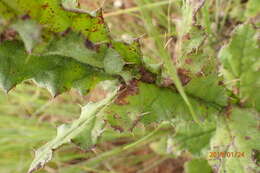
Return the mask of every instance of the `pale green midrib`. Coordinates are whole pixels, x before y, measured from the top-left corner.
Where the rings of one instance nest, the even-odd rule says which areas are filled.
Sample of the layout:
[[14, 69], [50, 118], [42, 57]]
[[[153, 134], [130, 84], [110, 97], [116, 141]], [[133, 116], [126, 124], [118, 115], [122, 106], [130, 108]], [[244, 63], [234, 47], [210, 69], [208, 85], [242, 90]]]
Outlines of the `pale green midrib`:
[[[94, 112], [93, 112], [91, 116], [85, 117], [84, 120], [79, 121], [79, 119], [78, 119], [80, 128], [76, 126], [63, 136], [62, 135], [63, 141], [63, 142], [59, 142], [59, 144], [54, 144], [56, 143], [58, 139], [56, 139], [56, 138], [51, 141], [49, 145], [48, 144], [48, 143], [42, 147], [46, 147], [42, 152], [41, 150], [41, 154], [37, 157], [38, 159], [33, 161], [29, 170], [33, 170], [31, 169], [35, 168], [34, 163], [39, 163], [41, 160], [42, 156], [44, 156], [50, 149], [52, 153], [53, 148], [54, 149], [58, 149], [56, 148], [64, 144], [64, 141], [66, 141], [72, 135], [74, 130], [77, 131], [77, 129], [83, 129], [86, 124], [87, 124], [97, 116], [105, 109], [108, 104], [110, 104], [109, 101], [112, 100], [115, 94], [112, 94], [106, 99], [102, 101], [106, 103], [101, 104], [99, 108]], [[73, 126], [73, 121], [72, 124]], [[116, 92], [115, 90], [114, 92]], [[79, 131], [78, 133], [80, 133]]]
[[216, 128], [213, 128], [211, 129], [198, 134], [191, 136], [189, 136], [185, 138], [182, 140], [181, 141], [182, 143], [186, 143], [185, 142], [193, 139], [196, 138], [209, 134], [210, 134], [215, 131], [216, 131]]
[[198, 96], [196, 96], [190, 93], [186, 92], [186, 95], [190, 98], [194, 99], [199, 102], [202, 102], [209, 105], [214, 108], [218, 110], [221, 109], [225, 108], [227, 106], [225, 106], [213, 101], [209, 101], [205, 99]]
[[[116, 155], [121, 153], [124, 152], [130, 151], [135, 148], [144, 145], [157, 138], [160, 138], [164, 136], [168, 135], [169, 131], [160, 131], [160, 128], [156, 128], [156, 129], [149, 133], [143, 137], [139, 139], [139, 140], [129, 144], [124, 145], [114, 149], [111, 151], [109, 151], [102, 153], [96, 157], [94, 158], [92, 158], [85, 163], [80, 163], [82, 164], [90, 166], [96, 165], [97, 164], [110, 156]], [[146, 138], [145, 140], [143, 139]]]
[[80, 125], [79, 125], [80, 127], [75, 126], [75, 127], [70, 130], [69, 131], [69, 132], [65, 134], [65, 135], [61, 137], [63, 142], [59, 142], [57, 145], [56, 142], [60, 139], [56, 139], [56, 138], [51, 141], [50, 141], [49, 145], [48, 143], [42, 147], [46, 148], [40, 152], [42, 153], [38, 156], [37, 157], [38, 159], [33, 161], [32, 165], [34, 168], [34, 163], [39, 163], [42, 159], [43, 156], [47, 154], [46, 153], [50, 150], [52, 151], [54, 149], [58, 149], [56, 148], [63, 144], [66, 139], [73, 134], [74, 130], [78, 128], [79, 129], [81, 129], [83, 125], [87, 124], [87, 123], [95, 117], [95, 114], [92, 115], [92, 116]]
[[182, 85], [178, 76], [175, 68], [173, 64], [170, 60], [171, 59], [166, 59], [168, 60], [164, 60], [166, 65], [168, 66], [166, 68], [170, 71], [169, 74], [172, 79], [174, 82], [179, 93], [185, 102], [188, 107], [189, 110], [193, 119], [196, 123], [201, 124], [200, 121], [195, 113], [195, 112], [186, 94]]
[[243, 63], [242, 60], [245, 56], [245, 51], [246, 47], [248, 44], [248, 39], [249, 41], [248, 37], [249, 29], [251, 28], [247, 28], [245, 32], [245, 38], [246, 38], [244, 42], [242, 43], [243, 45], [241, 52], [242, 55], [241, 56], [239, 63], [240, 63], [239, 66], [240, 64], [239, 69], [239, 77], [240, 81], [239, 79], [237, 86], [238, 84], [238, 88], [240, 88], [239, 95], [240, 98], [242, 98], [241, 87], [242, 86], [241, 79], [243, 67]]
[[[230, 141], [228, 146], [227, 144], [227, 146], [225, 151], [228, 151], [231, 146], [232, 146], [237, 150], [235, 151], [242, 152], [238, 150], [237, 146], [233, 144], [234, 142], [234, 138], [232, 137], [237, 135], [233, 135], [232, 131], [228, 122], [226, 121], [229, 119], [225, 118], [224, 119], [224, 123], [226, 127], [229, 134]], [[224, 165], [224, 167], [227, 159], [223, 159]], [[242, 160], [238, 159], [240, 163], [242, 162], [240, 161]], [[241, 163], [240, 165], [242, 165]]]
[[177, 72], [176, 68], [173, 63], [169, 54], [165, 49], [161, 41], [158, 37], [159, 34], [157, 29], [156, 29], [152, 23], [152, 20], [144, 7], [146, 3], [145, 1], [136, 1], [139, 6], [141, 10], [142, 15], [144, 19], [146, 30], [148, 31], [149, 35], [154, 37], [154, 42], [158, 49], [158, 51], [162, 59], [164, 66], [165, 64], [165, 69], [166, 69], [169, 76], [173, 81], [175, 84], [178, 91], [186, 104], [187, 105], [193, 119], [196, 123], [200, 124], [200, 121], [195, 112], [186, 94], [179, 78], [177, 74]]

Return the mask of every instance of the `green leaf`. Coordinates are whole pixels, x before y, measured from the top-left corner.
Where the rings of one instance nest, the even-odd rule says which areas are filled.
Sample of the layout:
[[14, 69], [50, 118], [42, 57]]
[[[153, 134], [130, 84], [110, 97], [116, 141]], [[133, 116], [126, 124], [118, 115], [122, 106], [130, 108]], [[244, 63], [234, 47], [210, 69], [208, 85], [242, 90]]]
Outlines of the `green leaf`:
[[16, 14], [15, 14], [14, 10], [7, 5], [6, 6], [5, 2], [0, 1], [0, 19], [4, 19], [8, 21], [9, 20], [15, 17]]
[[185, 70], [188, 71], [188, 76], [192, 78], [195, 78], [199, 76], [206, 76], [212, 74], [218, 75], [217, 74], [217, 66], [216, 59], [211, 56], [213, 55], [207, 55], [209, 54], [206, 49], [204, 46], [204, 48], [205, 50], [192, 53], [187, 56], [186, 56], [180, 60], [182, 61], [180, 67]]
[[[259, 120], [259, 113], [251, 109], [242, 109], [234, 107], [232, 113], [229, 117], [223, 117], [219, 119], [215, 136], [211, 139], [211, 148], [210, 152], [228, 152], [233, 153], [233, 157], [227, 157], [209, 158], [211, 165], [217, 168], [219, 173], [234, 173], [232, 172], [241, 173], [255, 173], [260, 171], [258, 166], [256, 165], [256, 161], [254, 157], [255, 151], [260, 150], [260, 145]], [[244, 153], [244, 156], [240, 155], [234, 156], [236, 152]]]
[[101, 53], [97, 53], [96, 51], [89, 48], [85, 45], [85, 41], [82, 35], [74, 32], [69, 32], [67, 35], [54, 37], [47, 47], [43, 54], [46, 55], [59, 55], [76, 59], [80, 62], [93, 66], [101, 68], [103, 67], [103, 61], [104, 57]]
[[249, 0], [249, 2], [247, 3], [246, 10], [246, 14], [245, 12], [246, 17], [254, 17], [260, 14], [260, 1], [258, 0]]
[[91, 88], [93, 84], [97, 83], [97, 82], [108, 78], [108, 76], [101, 72], [87, 65], [85, 65], [75, 60], [61, 56], [39, 56], [27, 55], [24, 48], [22, 43], [17, 41], [7, 41], [0, 44], [0, 85], [5, 91], [9, 91], [11, 89], [16, 85], [27, 79], [32, 79], [38, 84], [43, 87], [47, 88], [53, 96], [60, 94], [63, 92], [67, 91], [73, 87], [84, 93]]
[[187, 162], [186, 161], [184, 166], [185, 172], [186, 173], [211, 173], [213, 172], [210, 166], [209, 165], [207, 160], [201, 159], [194, 159], [192, 160]]
[[190, 30], [187, 37], [189, 37], [184, 39], [183, 38], [182, 47], [182, 51], [183, 55], [187, 55], [188, 54], [193, 52], [191, 51], [197, 51], [203, 43], [203, 42], [206, 38], [206, 36], [204, 30], [201, 28], [193, 26]]
[[215, 133], [216, 127], [216, 112], [214, 110], [210, 109], [208, 111], [208, 115], [200, 126], [194, 122], [190, 121], [181, 121], [176, 123], [176, 132], [174, 136], [173, 137], [173, 145], [172, 149], [175, 153], [179, 155], [180, 154], [184, 151], [188, 151], [194, 155], [200, 156], [204, 154], [204, 152], [208, 150], [210, 146], [210, 141], [212, 137]]
[[247, 105], [254, 107], [260, 110], [260, 93], [258, 92], [260, 88], [260, 70], [259, 72], [260, 66], [260, 60], [259, 56], [260, 54], [260, 50], [259, 46], [257, 42], [257, 34], [255, 29], [249, 24], [245, 24], [237, 27], [234, 31], [231, 39], [229, 43], [220, 50], [219, 56], [223, 64], [222, 72], [225, 78], [226, 82], [230, 88], [237, 88], [240, 92], [238, 96], [243, 104], [245, 101]]
[[113, 48], [123, 57], [124, 61], [125, 61], [129, 63], [137, 64], [141, 64], [142, 53], [140, 48], [140, 44], [138, 40], [135, 40], [130, 43], [127, 43], [115, 41], [112, 42]]
[[11, 26], [11, 27], [18, 32], [25, 45], [26, 51], [29, 53], [31, 53], [33, 49], [41, 40], [41, 28], [35, 21], [31, 20], [20, 20]]
[[[146, 125], [154, 122], [167, 121], [171, 121], [175, 119], [186, 120], [191, 121], [191, 116], [189, 110], [186, 105], [181, 96], [177, 93], [169, 89], [164, 88], [160, 88], [154, 85], [150, 84], [140, 83], [142, 82], [136, 84], [132, 81], [129, 86], [125, 90], [123, 94], [117, 99], [116, 104], [112, 104], [107, 110], [107, 117], [108, 121], [112, 126], [116, 127], [122, 131], [128, 131], [133, 129], [137, 123], [141, 123]], [[190, 99], [193, 106], [197, 108], [196, 112], [199, 116], [201, 120], [207, 119], [208, 114], [216, 111], [214, 108], [210, 107], [206, 104], [202, 104], [194, 99]], [[196, 124], [197, 123], [191, 122], [192, 123]]]
[[95, 42], [99, 42], [106, 41], [110, 40], [109, 30], [104, 20], [102, 13], [102, 8], [95, 13], [95, 17], [94, 17], [88, 13], [86, 15], [85, 13], [79, 14], [73, 17], [72, 20], [72, 24], [71, 26], [73, 30], [83, 33], [84, 36], [91, 41]]
[[179, 36], [181, 37], [190, 31], [191, 27], [192, 27], [193, 19], [194, 4], [192, 4], [192, 1], [183, 1], [183, 5], [182, 3], [181, 8], [182, 20], [180, 20], [176, 22], [177, 24], [177, 31]]
[[[25, 13], [28, 13], [32, 18], [36, 20], [41, 24], [45, 26], [49, 30], [55, 32], [63, 32], [70, 28], [75, 31], [81, 32], [86, 38], [94, 42], [109, 41], [109, 34], [108, 29], [104, 21], [101, 10], [97, 11], [94, 15], [86, 11], [77, 9], [65, 9], [63, 5], [61, 0], [40, 0], [36, 1], [24, 0], [18, 0], [17, 8], [21, 10]], [[65, 7], [67, 5], [65, 2]]]
[[[48, 162], [52, 159], [53, 151], [58, 148], [64, 144], [71, 142], [75, 137], [83, 135], [87, 132], [92, 133], [96, 133], [92, 131], [96, 125], [92, 124], [95, 123], [94, 119], [99, 117], [103, 115], [103, 111], [106, 106], [110, 104], [113, 99], [116, 95], [119, 88], [115, 81], [104, 81], [97, 86], [98, 89], [94, 89], [93, 92], [101, 92], [102, 98], [95, 102], [91, 101], [86, 105], [82, 108], [82, 112], [79, 118], [70, 124], [64, 124], [58, 127], [57, 132], [57, 136], [52, 140], [40, 148], [35, 152], [35, 157], [32, 163], [28, 172], [31, 173], [41, 168]], [[85, 140], [96, 141], [96, 135], [91, 136]]]
[[75, 144], [86, 150], [98, 143], [97, 142], [99, 138], [102, 134], [104, 132], [104, 128], [105, 122], [103, 121], [104, 117], [100, 116], [98, 117], [96, 117], [91, 120], [88, 126], [76, 137], [72, 140], [74, 144]]
[[160, 59], [151, 57], [144, 56], [142, 59], [143, 61], [143, 63], [146, 68], [147, 69], [151, 72], [156, 74], [160, 74], [159, 73], [162, 67], [162, 63]]
[[[100, 68], [104, 68], [107, 73], [114, 74], [119, 74], [122, 70], [125, 63], [123, 59], [129, 59], [127, 58], [132, 55], [125, 53], [121, 54], [120, 52], [127, 52], [131, 48], [129, 44], [123, 43], [116, 43], [119, 44], [126, 45], [123, 47], [115, 47], [118, 49], [111, 48], [106, 44], [95, 44], [86, 39], [80, 34], [74, 32], [70, 32], [63, 36], [55, 36], [45, 49], [42, 55], [59, 55], [73, 58], [83, 63]], [[138, 57], [139, 61], [141, 57], [140, 54]], [[136, 47], [137, 49], [141, 47]], [[126, 62], [130, 62], [130, 60]]]
[[220, 106], [226, 106], [227, 104], [227, 95], [225, 92], [224, 87], [218, 85], [218, 79], [216, 75], [211, 75], [204, 77], [205, 76], [195, 78], [190, 81], [186, 87], [185, 85], [185, 91], [190, 95], [201, 99], [206, 102], [216, 104]]
[[104, 59], [104, 68], [107, 73], [112, 74], [119, 74], [123, 69], [124, 64], [125, 64], [122, 58], [118, 52], [111, 48], [108, 48], [106, 51], [106, 53]]
[[173, 140], [172, 136], [164, 136], [166, 137], [161, 137], [159, 141], [155, 141], [150, 144], [150, 148], [156, 153], [160, 155], [172, 157], [176, 157], [176, 154], [175, 156], [173, 149], [172, 151], [172, 147], [174, 139]]

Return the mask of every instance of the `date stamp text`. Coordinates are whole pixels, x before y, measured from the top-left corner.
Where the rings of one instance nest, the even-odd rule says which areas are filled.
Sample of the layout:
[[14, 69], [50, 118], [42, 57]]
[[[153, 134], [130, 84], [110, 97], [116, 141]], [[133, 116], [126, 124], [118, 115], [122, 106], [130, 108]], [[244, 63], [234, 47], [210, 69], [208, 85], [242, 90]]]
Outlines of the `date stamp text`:
[[240, 158], [245, 157], [245, 153], [243, 152], [209, 152], [209, 158], [213, 159], [222, 158]]

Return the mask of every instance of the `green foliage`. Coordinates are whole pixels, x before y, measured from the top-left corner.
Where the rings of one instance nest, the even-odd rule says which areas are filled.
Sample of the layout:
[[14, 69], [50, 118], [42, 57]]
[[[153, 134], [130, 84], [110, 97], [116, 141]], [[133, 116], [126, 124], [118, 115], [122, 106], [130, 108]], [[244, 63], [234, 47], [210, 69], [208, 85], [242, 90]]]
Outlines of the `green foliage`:
[[220, 106], [226, 106], [227, 104], [227, 96], [223, 87], [218, 85], [219, 79], [214, 75], [208, 75], [210, 76], [202, 77], [204, 76], [195, 78], [189, 82], [187, 86], [185, 87], [185, 91], [191, 95], [200, 98], [205, 101], [211, 103], [216, 104]]
[[[120, 99], [119, 104], [115, 104], [110, 106], [107, 111], [110, 118], [109, 119], [113, 125], [121, 126], [123, 129], [128, 130], [134, 125], [135, 120], [141, 121], [143, 123], [148, 124], [154, 122], [159, 122], [165, 120], [170, 120], [177, 116], [189, 117], [190, 113], [187, 111], [187, 107], [184, 106], [185, 104], [180, 96], [176, 93], [172, 92], [168, 89], [163, 89], [150, 84], [141, 83], [136, 86], [136, 93], [129, 93], [130, 95], [128, 97]], [[121, 116], [117, 119], [111, 118], [116, 115]], [[132, 121], [134, 123], [128, 123]]]
[[259, 131], [259, 113], [254, 110], [237, 108], [235, 107], [230, 116], [230, 118], [225, 118], [223, 117], [219, 119], [215, 135], [212, 139], [210, 144], [212, 152], [229, 152], [234, 154], [236, 153], [244, 153], [244, 156], [237, 154], [237, 156], [231, 157], [225, 156], [227, 157], [214, 158], [210, 159], [211, 164], [219, 167], [219, 172], [229, 172], [248, 173], [252, 173], [259, 172], [259, 167], [256, 163], [256, 158], [254, 158], [254, 152], [259, 151], [260, 147], [259, 142], [260, 138]]
[[231, 40], [228, 45], [224, 46], [220, 51], [219, 56], [223, 64], [222, 72], [225, 78], [226, 82], [229, 86], [234, 87], [239, 90], [238, 96], [242, 102], [246, 104], [256, 108], [256, 109], [260, 110], [260, 99], [259, 101], [260, 96], [258, 91], [260, 87], [260, 77], [259, 79], [260, 71], [259, 72], [260, 64], [260, 58], [259, 60], [260, 48], [257, 42], [257, 35], [255, 30], [252, 25], [248, 24], [238, 26], [233, 32], [233, 35]]
[[1, 0], [0, 5], [0, 12], [1, 16], [0, 16], [2, 19], [3, 21], [3, 18], [7, 20], [9, 20], [15, 17], [15, 13], [13, 13], [13, 9], [12, 11], [11, 7], [8, 6], [3, 2]]
[[[185, 165], [185, 172], [190, 173], [204, 172], [209, 173], [213, 171], [220, 173], [251, 173], [260, 172], [257, 163], [259, 163], [260, 137], [259, 133], [260, 89], [259, 33], [254, 25], [241, 17], [235, 19], [243, 20], [241, 25], [237, 25], [240, 21], [229, 24], [230, 16], [220, 14], [220, 5], [216, 1], [214, 14], [209, 13], [209, 9], [213, 8], [209, 3], [201, 4], [184, 0], [176, 3], [177, 13], [181, 16], [174, 21], [174, 39], [172, 34], [166, 44], [161, 37], [162, 26], [156, 24], [150, 16], [154, 15], [159, 21], [163, 21], [161, 16], [157, 16], [145, 7], [147, 0], [141, 0], [136, 3], [140, 5], [140, 10], [150, 39], [154, 55], [144, 55], [147, 50], [142, 51], [138, 38], [126, 43], [112, 39], [101, 10], [87, 11], [79, 8], [78, 1], [62, 0], [11, 0], [1, 0], [0, 5], [0, 35], [0, 86], [7, 92], [23, 81], [32, 80], [40, 86], [46, 88], [54, 97], [73, 88], [78, 90], [87, 101], [86, 105], [82, 107], [81, 114], [79, 118], [71, 123], [58, 126], [56, 137], [35, 152], [35, 158], [29, 170], [30, 173], [42, 167], [52, 159], [53, 151], [64, 145], [72, 142], [84, 150], [88, 150], [95, 145], [105, 141], [126, 138], [137, 140], [132, 143], [116, 148], [88, 161], [87, 165], [95, 165], [112, 155], [120, 153], [149, 142], [152, 150], [165, 157], [187, 156], [190, 160]], [[243, 152], [246, 157], [234, 158], [208, 158], [209, 152]], [[250, 0], [245, 6], [245, 17], [255, 17], [258, 13], [258, 1]], [[232, 35], [228, 29], [224, 34], [219, 34], [230, 25], [234, 28]], [[231, 10], [229, 5], [225, 11]], [[222, 46], [223, 40], [227, 43]], [[170, 34], [171, 28], [167, 28]], [[200, 16], [204, 16], [201, 21]]]
[[124, 62], [122, 58], [119, 53], [115, 50], [111, 48], [108, 48], [105, 53], [104, 62], [104, 67], [105, 71], [109, 74], [118, 74], [123, 70]]
[[173, 150], [178, 154], [179, 154], [183, 151], [187, 151], [191, 153], [196, 156], [196, 155], [200, 155], [204, 152], [208, 150], [210, 141], [215, 132], [216, 125], [214, 120], [210, 120], [210, 118], [206, 117], [205, 116], [206, 119], [201, 126], [198, 125], [193, 122], [185, 121], [181, 122], [177, 122], [176, 127], [176, 132], [174, 136], [173, 137]]
[[63, 145], [72, 141], [75, 137], [80, 136], [87, 133], [92, 133], [88, 138], [84, 137], [87, 142], [89, 142], [89, 138], [94, 144], [96, 138], [100, 135], [99, 124], [96, 120], [98, 120], [101, 115], [102, 117], [104, 107], [111, 103], [112, 100], [115, 96], [117, 94], [118, 88], [115, 81], [105, 81], [99, 84], [96, 89], [98, 93], [93, 93], [99, 96], [101, 93], [103, 98], [98, 98], [101, 99], [95, 102], [91, 101], [82, 108], [82, 112], [79, 118], [70, 124], [64, 124], [58, 127], [57, 132], [57, 136], [51, 141], [40, 148], [35, 152], [35, 158], [30, 167], [28, 172], [30, 173], [44, 166], [46, 162], [50, 161], [52, 157], [54, 150]]
[[14, 25], [13, 23], [12, 28], [18, 32], [25, 45], [26, 51], [29, 53], [31, 53], [33, 49], [41, 40], [41, 29], [39, 25], [34, 21], [30, 20], [24, 20], [26, 21], [18, 20]]
[[91, 67], [78, 62], [70, 58], [65, 58], [61, 56], [39, 56], [27, 55], [21, 42], [16, 41], [14, 42], [6, 41], [0, 45], [0, 84], [3, 89], [7, 92], [15, 86], [23, 81], [28, 79], [32, 79], [41, 86], [47, 88], [53, 96], [55, 96], [69, 90], [73, 87], [83, 92], [91, 88], [91, 84], [94, 84], [98, 81], [102, 80], [105, 76], [100, 72]]
[[104, 54], [102, 50], [101, 49], [101, 53], [97, 53], [95, 50], [89, 49], [86, 47], [84, 38], [79, 34], [73, 32], [71, 32], [66, 35], [62, 37], [58, 36], [54, 37], [46, 47], [44, 51], [43, 50], [43, 54], [50, 55], [58, 55], [70, 58], [73, 58], [78, 61], [92, 66], [102, 68], [103, 66], [103, 58], [105, 58], [101, 55]]
[[122, 57], [123, 57], [126, 62], [134, 64], [139, 64], [141, 63], [141, 59], [142, 55], [140, 48], [140, 44], [138, 40], [135, 40], [130, 43], [126, 43], [115, 41], [114, 40], [112, 44], [114, 48], [114, 50], [115, 48]]
[[185, 173], [212, 173], [212, 170], [207, 161], [208, 160], [200, 159], [194, 159], [185, 163]]
[[[108, 31], [103, 19], [101, 10], [92, 15], [82, 10], [73, 9], [68, 9], [64, 10], [64, 8], [61, 2], [56, 0], [55, 1], [51, 0], [41, 0], [32, 2], [28, 0], [19, 0], [17, 3], [18, 9], [22, 9], [23, 13], [28, 13], [34, 19], [38, 21], [50, 30], [56, 32], [62, 32], [66, 30], [70, 27], [75, 31], [80, 31], [84, 35], [90, 40], [96, 42], [104, 41], [108, 40], [109, 36], [108, 35]], [[74, 10], [78, 13], [73, 13]]]
[[249, 0], [249, 2], [247, 4], [246, 16], [248, 17], [252, 17], [256, 16], [260, 14], [260, 2], [256, 0]]

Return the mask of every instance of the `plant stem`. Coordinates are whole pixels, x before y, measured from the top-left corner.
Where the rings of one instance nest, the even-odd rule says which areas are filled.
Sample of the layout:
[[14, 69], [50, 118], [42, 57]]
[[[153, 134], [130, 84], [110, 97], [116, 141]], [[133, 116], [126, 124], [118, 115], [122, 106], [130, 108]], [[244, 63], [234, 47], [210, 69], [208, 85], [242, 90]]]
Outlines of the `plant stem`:
[[124, 9], [109, 13], [104, 14], [104, 17], [108, 17], [120, 15], [134, 12], [142, 10], [142, 8], [157, 8], [155, 7], [166, 5], [174, 1], [172, 0], [164, 0], [164, 1], [153, 3], [146, 5], [142, 7], [136, 7]]
[[158, 137], [162, 137], [163, 135], [168, 133], [168, 131], [166, 132], [160, 129], [165, 125], [162, 123], [154, 130], [150, 133], [145, 136], [137, 141], [133, 143], [125, 145], [126, 146], [119, 147], [109, 151], [102, 153], [96, 157], [89, 160], [83, 165], [85, 165], [89, 167], [91, 166], [95, 166], [101, 162], [112, 156], [117, 155], [124, 152], [133, 150], [135, 148], [139, 147], [148, 143]]

